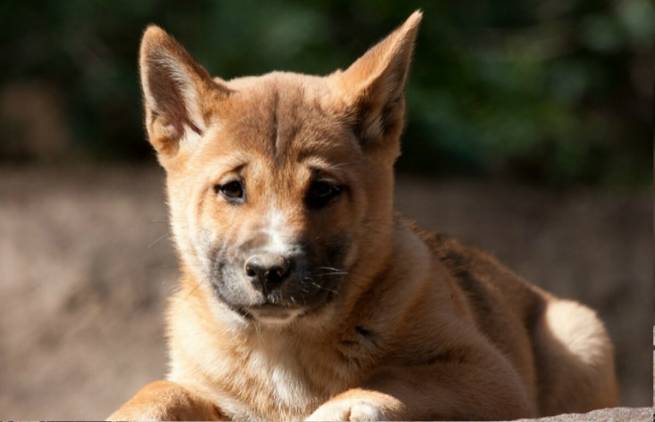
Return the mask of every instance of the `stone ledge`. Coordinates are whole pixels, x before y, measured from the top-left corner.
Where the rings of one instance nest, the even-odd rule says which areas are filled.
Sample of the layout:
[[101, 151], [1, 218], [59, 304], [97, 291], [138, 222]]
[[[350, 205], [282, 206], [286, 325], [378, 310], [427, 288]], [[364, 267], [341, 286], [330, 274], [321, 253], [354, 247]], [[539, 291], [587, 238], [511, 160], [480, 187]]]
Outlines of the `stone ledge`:
[[588, 413], [580, 414], [563, 414], [557, 416], [533, 419], [523, 419], [517, 420], [526, 422], [530, 421], [559, 422], [595, 421], [602, 422], [626, 421], [633, 422], [653, 422], [653, 409], [645, 407], [639, 408], [618, 407], [596, 410]]

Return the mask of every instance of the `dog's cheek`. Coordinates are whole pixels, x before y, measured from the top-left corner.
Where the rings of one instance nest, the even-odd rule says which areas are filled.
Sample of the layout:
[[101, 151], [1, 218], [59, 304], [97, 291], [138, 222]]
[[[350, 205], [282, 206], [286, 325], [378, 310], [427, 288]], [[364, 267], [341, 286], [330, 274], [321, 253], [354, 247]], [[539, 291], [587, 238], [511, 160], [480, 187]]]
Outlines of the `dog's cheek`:
[[208, 269], [202, 267], [199, 257], [198, 246], [200, 242], [197, 240], [201, 237], [193, 223], [186, 218], [186, 213], [184, 208], [177, 208], [171, 207], [170, 220], [171, 218], [171, 228], [174, 242], [182, 260], [196, 275], [204, 275]]
[[226, 239], [221, 236], [218, 231], [211, 216], [212, 210], [206, 207], [212, 205], [203, 201], [198, 201], [194, 207], [191, 203], [186, 210], [186, 226], [181, 236], [188, 239], [187, 244], [180, 251], [186, 264], [190, 266], [206, 281], [211, 281], [217, 277], [218, 264], [225, 262], [226, 255], [226, 251], [224, 246]]
[[345, 269], [343, 264], [346, 264], [348, 256], [351, 254], [352, 248], [352, 240], [350, 236], [345, 234], [341, 234], [333, 237], [325, 246], [324, 261], [327, 266], [340, 269]]
[[[348, 228], [347, 226], [348, 238], [347, 247], [343, 259], [343, 269], [351, 268], [357, 260], [361, 251], [362, 240], [365, 239], [368, 232], [365, 222], [369, 204], [367, 193], [367, 189], [361, 185], [356, 185], [351, 188], [351, 202], [348, 211]], [[365, 177], [362, 173], [361, 178]]]

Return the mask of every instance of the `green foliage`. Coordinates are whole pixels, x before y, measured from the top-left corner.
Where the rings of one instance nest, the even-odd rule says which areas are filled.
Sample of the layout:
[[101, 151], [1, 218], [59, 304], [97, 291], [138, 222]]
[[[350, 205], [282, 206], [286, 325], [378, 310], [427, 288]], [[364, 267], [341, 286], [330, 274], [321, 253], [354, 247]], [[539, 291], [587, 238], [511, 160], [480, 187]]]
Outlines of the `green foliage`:
[[[652, 69], [655, 44], [655, 7], [651, 0], [626, 0], [615, 2], [583, 0], [532, 2], [521, 0], [460, 2], [374, 1], [230, 1], [116, 0], [110, 1], [70, 0], [37, 2], [5, 1], [0, 4], [2, 22], [0, 92], [12, 84], [36, 81], [55, 90], [62, 99], [63, 116], [74, 141], [65, 156], [142, 160], [152, 155], [143, 138], [136, 60], [139, 38], [146, 23], [155, 22], [176, 36], [211, 72], [224, 78], [280, 70], [324, 74], [345, 66], [419, 7], [425, 12], [408, 92], [409, 115], [400, 169], [434, 175], [468, 175], [514, 177], [547, 184], [595, 183], [628, 184], [648, 182], [651, 172]], [[0, 112], [0, 136], [14, 138], [22, 132]], [[0, 158], [15, 159], [15, 155], [0, 146]]]

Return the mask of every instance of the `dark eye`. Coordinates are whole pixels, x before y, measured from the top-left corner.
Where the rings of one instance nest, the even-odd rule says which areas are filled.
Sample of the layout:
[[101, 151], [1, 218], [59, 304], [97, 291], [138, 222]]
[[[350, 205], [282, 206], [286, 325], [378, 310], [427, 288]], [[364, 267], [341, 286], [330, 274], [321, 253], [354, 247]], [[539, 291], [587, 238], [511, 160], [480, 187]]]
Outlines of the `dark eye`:
[[235, 203], [242, 203], [245, 197], [243, 185], [241, 181], [234, 180], [224, 184], [214, 186], [214, 190], [222, 195], [226, 199], [230, 202]]
[[306, 203], [311, 208], [322, 208], [328, 204], [342, 192], [342, 187], [326, 181], [315, 181], [311, 183], [306, 196]]

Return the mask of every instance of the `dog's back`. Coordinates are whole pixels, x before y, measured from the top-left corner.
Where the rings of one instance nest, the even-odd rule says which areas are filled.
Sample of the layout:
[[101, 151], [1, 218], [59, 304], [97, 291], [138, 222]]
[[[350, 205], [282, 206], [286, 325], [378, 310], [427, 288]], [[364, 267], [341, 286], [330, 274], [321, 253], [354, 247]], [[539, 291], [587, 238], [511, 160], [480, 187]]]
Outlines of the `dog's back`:
[[558, 299], [553, 295], [525, 281], [488, 254], [445, 235], [427, 232], [410, 223], [410, 227], [428, 244], [432, 252], [448, 270], [452, 281], [452, 288], [459, 292], [478, 330], [502, 353], [509, 359], [525, 383], [526, 389], [538, 404], [539, 414], [543, 416], [575, 412], [583, 412], [598, 408], [614, 406], [619, 401], [615, 374], [613, 346], [603, 324], [592, 310], [576, 302]]

